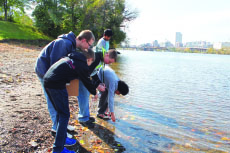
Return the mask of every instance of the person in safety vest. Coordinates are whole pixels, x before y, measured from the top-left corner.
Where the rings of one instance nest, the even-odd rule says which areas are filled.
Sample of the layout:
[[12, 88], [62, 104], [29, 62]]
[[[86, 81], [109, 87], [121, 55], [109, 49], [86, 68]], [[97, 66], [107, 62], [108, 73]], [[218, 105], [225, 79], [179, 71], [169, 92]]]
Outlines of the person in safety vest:
[[[89, 92], [85, 87], [81, 81], [80, 79], [79, 82], [79, 96], [77, 97], [78, 99], [79, 108], [78, 119], [79, 123], [84, 126], [90, 128], [94, 128], [94, 126], [95, 118], [91, 117], [90, 118], [89, 107], [89, 97], [90, 93]], [[89, 67], [89, 71], [91, 74], [92, 81], [93, 81], [95, 86], [98, 86], [99, 84], [103, 84], [103, 81], [100, 81], [97, 74], [98, 70], [102, 67], [104, 67], [104, 64], [110, 64], [116, 62], [117, 55], [117, 51], [114, 49], [112, 49], [107, 52], [96, 52], [95, 55], [95, 60]]]

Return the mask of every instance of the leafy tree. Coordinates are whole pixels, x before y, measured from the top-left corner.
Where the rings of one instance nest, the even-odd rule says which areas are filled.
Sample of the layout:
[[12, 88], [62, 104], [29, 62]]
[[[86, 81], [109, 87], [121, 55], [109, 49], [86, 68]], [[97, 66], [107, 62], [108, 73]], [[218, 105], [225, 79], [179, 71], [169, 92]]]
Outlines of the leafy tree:
[[4, 16], [5, 16], [4, 20], [7, 21], [7, 15], [9, 6], [8, 5], [8, 1], [6, 0], [1, 0], [1, 3], [4, 4], [0, 6], [3, 6]]
[[55, 37], [61, 33], [62, 33], [61, 29], [62, 19], [62, 14], [65, 10], [59, 2], [58, 4], [56, 0], [52, 1], [53, 0], [39, 0], [39, 2], [36, 7], [32, 14], [35, 18], [35, 26], [41, 31], [46, 34], [50, 36]]
[[136, 18], [138, 12], [131, 11], [125, 7], [125, 0], [58, 0], [60, 1], [54, 0], [37, 0], [38, 4], [33, 13], [33, 15], [35, 18], [35, 25], [43, 32], [51, 36], [56, 37], [58, 34], [67, 32], [72, 31], [77, 34], [81, 31], [85, 29], [90, 29], [94, 34], [97, 41], [103, 35], [103, 31], [108, 28], [113, 29], [114, 35], [110, 42], [112, 47], [116, 47], [116, 44], [118, 44], [126, 38], [126, 34], [120, 28], [123, 27], [125, 22], [128, 22]]
[[128, 22], [136, 18], [137, 14], [137, 12], [131, 12], [127, 9], [125, 7], [125, 0], [95, 0], [97, 1], [91, 0], [86, 1], [88, 2], [83, 5], [87, 7], [83, 8], [84, 15], [82, 17], [82, 25], [78, 27], [82, 27], [82, 29], [87, 28], [92, 30], [95, 36], [96, 40], [98, 40], [103, 35], [103, 31], [108, 28], [112, 29], [114, 33], [114, 35], [110, 41], [111, 47], [116, 47], [116, 45], [125, 40], [126, 36], [126, 35], [121, 29], [126, 21], [127, 22]]
[[211, 48], [210, 47], [207, 51], [207, 53], [212, 54], [216, 53], [215, 52], [215, 49]]
[[19, 11], [15, 11], [14, 13], [13, 20], [18, 23], [20, 23], [24, 25], [26, 25], [33, 26], [33, 22], [31, 18], [27, 15], [26, 14]]
[[185, 47], [184, 52], [191, 52], [190, 48], [186, 48]]
[[15, 12], [16, 14], [16, 10], [17, 12], [19, 11], [23, 13], [24, 13], [24, 8], [27, 7], [28, 7], [28, 1], [30, 0], [0, 0], [0, 5], [2, 11], [3, 9], [4, 15], [4, 20], [7, 21], [8, 21], [8, 16], [11, 21], [13, 20], [13, 16]]
[[66, 14], [64, 14], [63, 19], [64, 19], [62, 25], [62, 31], [66, 32], [70, 31], [79, 32], [81, 31], [81, 27], [80, 29], [79, 25], [82, 25], [82, 16], [84, 16], [82, 0], [67, 0], [66, 3]]

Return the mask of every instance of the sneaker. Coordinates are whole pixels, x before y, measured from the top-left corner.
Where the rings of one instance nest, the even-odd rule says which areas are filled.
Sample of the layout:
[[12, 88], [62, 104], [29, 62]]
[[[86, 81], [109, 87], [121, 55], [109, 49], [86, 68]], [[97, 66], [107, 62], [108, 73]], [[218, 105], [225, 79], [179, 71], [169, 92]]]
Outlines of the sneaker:
[[66, 140], [64, 147], [65, 146], [71, 146], [75, 144], [76, 144], [77, 141], [75, 139], [71, 139], [67, 137]]
[[82, 126], [87, 127], [90, 129], [90, 128], [94, 128], [95, 124], [89, 120], [84, 122], [83, 121], [79, 121], [79, 122]]
[[[76, 153], [73, 151], [71, 151], [67, 149], [66, 150], [65, 146], [61, 153]], [[57, 152], [52, 152], [55, 153]]]
[[74, 126], [68, 125], [67, 128], [68, 131], [74, 131], [75, 129], [75, 127]]
[[104, 120], [109, 120], [110, 118], [108, 115], [104, 114], [97, 114], [97, 117]]
[[[51, 131], [51, 135], [54, 137], [56, 137], [56, 131], [52, 129]], [[67, 132], [67, 137], [71, 139], [73, 136]]]
[[74, 137], [69, 133], [67, 131], [67, 137], [71, 139], [72, 138]]
[[51, 134], [55, 139], [56, 135], [56, 131], [52, 129], [51, 132]]
[[95, 122], [95, 118], [93, 117], [89, 117], [89, 121], [91, 122]]

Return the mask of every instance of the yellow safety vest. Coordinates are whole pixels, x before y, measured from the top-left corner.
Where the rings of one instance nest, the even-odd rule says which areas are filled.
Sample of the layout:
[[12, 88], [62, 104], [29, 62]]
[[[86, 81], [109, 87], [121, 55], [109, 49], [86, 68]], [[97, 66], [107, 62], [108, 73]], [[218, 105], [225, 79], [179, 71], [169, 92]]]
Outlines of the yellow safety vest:
[[[102, 68], [102, 71], [105, 65], [104, 62], [104, 56], [106, 52], [106, 48], [105, 50], [102, 46], [103, 59], [103, 62], [99, 62], [101, 63], [95, 68], [97, 69]], [[102, 81], [104, 84], [104, 73], [103, 71]]]
[[[102, 67], [104, 67], [104, 62], [100, 62], [100, 64], [95, 68], [98, 69]], [[106, 52], [106, 51], [102, 46], [103, 59], [104, 61], [104, 56]]]

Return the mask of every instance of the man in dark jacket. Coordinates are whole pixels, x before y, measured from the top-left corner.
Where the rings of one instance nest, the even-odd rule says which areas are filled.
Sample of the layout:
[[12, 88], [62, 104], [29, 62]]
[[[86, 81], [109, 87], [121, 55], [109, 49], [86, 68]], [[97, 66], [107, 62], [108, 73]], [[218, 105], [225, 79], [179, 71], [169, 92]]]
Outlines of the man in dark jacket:
[[74, 145], [77, 141], [74, 139], [66, 138], [67, 134], [67, 127], [70, 115], [69, 109], [68, 92], [67, 94], [66, 83], [68, 83], [74, 79], [78, 79], [82, 81], [84, 85], [91, 94], [96, 95], [96, 88], [92, 83], [90, 79], [89, 70], [89, 65], [93, 62], [94, 58], [94, 52], [89, 49], [88, 52], [84, 51], [82, 53], [74, 52], [63, 58], [58, 61], [50, 67], [44, 76], [44, 86], [47, 93], [54, 107], [57, 112], [57, 129], [55, 141], [53, 147], [53, 152], [71, 152], [65, 148], [64, 149], [64, 145]]
[[[88, 49], [93, 43], [95, 39], [94, 35], [93, 34], [90, 30], [84, 30], [76, 37], [74, 33], [70, 32], [67, 34], [60, 35], [57, 39], [53, 41], [43, 48], [43, 49], [37, 59], [35, 67], [35, 70], [40, 81], [46, 98], [49, 112], [53, 124], [52, 127], [52, 133], [54, 134], [56, 133], [57, 123], [57, 118], [56, 120], [57, 113], [50, 100], [45, 90], [44, 89], [44, 82], [43, 78], [48, 69], [57, 61], [64, 56], [66, 56], [70, 53], [76, 51], [76, 48], [83, 50]], [[68, 125], [68, 130], [74, 130], [74, 127]], [[68, 137], [70, 138], [73, 136], [69, 134], [68, 133]]]
[[[79, 122], [80, 123], [84, 126], [85, 126], [89, 128], [93, 128], [94, 126], [93, 122], [96, 120], [92, 117], [90, 117], [89, 106], [89, 93], [81, 81], [79, 81], [79, 94], [78, 98], [79, 110], [78, 118]], [[104, 81], [100, 81], [97, 74], [98, 70], [105, 64], [110, 64], [115, 62], [117, 57], [117, 51], [114, 49], [112, 49], [105, 53], [101, 52], [96, 52], [95, 55], [95, 61], [91, 64], [89, 68], [89, 72], [91, 73], [91, 76], [93, 79], [95, 86], [97, 86]]]

